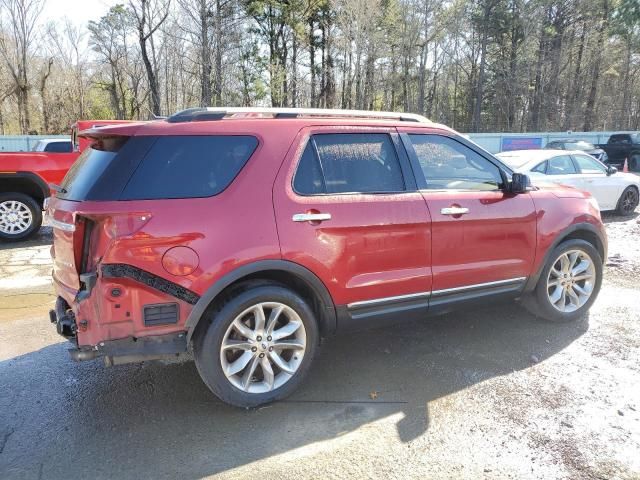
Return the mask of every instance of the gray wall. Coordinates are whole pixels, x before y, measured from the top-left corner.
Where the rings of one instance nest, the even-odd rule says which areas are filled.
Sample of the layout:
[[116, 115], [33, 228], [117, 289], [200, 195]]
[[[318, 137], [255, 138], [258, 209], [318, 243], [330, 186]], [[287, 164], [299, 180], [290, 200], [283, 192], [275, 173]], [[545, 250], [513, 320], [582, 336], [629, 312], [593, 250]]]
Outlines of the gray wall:
[[620, 132], [542, 132], [538, 133], [477, 133], [465, 134], [465, 136], [492, 153], [500, 153], [504, 138], [536, 139], [540, 137], [543, 148], [549, 141], [560, 139], [571, 138], [584, 140], [594, 144], [605, 144], [611, 134]]

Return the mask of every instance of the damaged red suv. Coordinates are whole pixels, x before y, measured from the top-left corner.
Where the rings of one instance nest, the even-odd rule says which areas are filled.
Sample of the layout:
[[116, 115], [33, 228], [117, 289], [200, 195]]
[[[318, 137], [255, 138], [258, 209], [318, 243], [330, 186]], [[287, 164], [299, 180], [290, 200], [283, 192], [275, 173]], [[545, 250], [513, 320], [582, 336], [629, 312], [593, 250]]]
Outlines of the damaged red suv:
[[75, 361], [103, 357], [107, 365], [173, 356], [192, 351], [203, 380], [220, 399], [237, 406], [253, 406], [283, 398], [300, 384], [312, 364], [321, 338], [338, 332], [396, 321], [417, 320], [463, 306], [518, 298], [539, 316], [554, 321], [570, 321], [586, 313], [599, 292], [607, 244], [597, 205], [586, 193], [558, 186], [530, 187], [527, 176], [513, 172], [493, 156], [450, 129], [415, 115], [358, 111], [230, 108], [185, 110], [164, 120], [86, 130], [80, 134], [93, 142], [68, 173], [48, 210], [54, 233], [54, 279], [58, 300], [50, 316], [59, 333], [73, 341], [71, 356]]

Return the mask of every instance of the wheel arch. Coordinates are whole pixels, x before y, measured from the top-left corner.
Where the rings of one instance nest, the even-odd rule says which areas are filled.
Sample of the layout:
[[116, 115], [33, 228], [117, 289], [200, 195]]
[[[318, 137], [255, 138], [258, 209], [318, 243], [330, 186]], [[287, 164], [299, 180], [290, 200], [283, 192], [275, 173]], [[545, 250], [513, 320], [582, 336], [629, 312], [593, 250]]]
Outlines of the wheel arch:
[[42, 178], [35, 174], [30, 172], [16, 172], [14, 173], [0, 173], [0, 193], [6, 193], [13, 192], [22, 193], [31, 197], [42, 207], [45, 198], [50, 195], [50, 191], [47, 185]]
[[244, 265], [225, 275], [211, 286], [200, 298], [191, 311], [185, 323], [188, 341], [193, 335], [215, 306], [227, 296], [248, 283], [258, 281], [270, 281], [281, 284], [292, 289], [306, 299], [311, 298], [312, 302], [311, 307], [318, 320], [321, 337], [329, 335], [336, 330], [336, 311], [334, 302], [328, 290], [321, 280], [310, 270], [296, 263], [284, 260], [263, 260]]
[[570, 226], [560, 232], [545, 253], [543, 261], [538, 269], [534, 274], [530, 276], [524, 289], [526, 293], [534, 290], [537, 284], [541, 274], [551, 255], [554, 249], [564, 241], [575, 239], [583, 240], [593, 245], [600, 255], [603, 263], [605, 263], [607, 258], [607, 240], [595, 226], [589, 223], [579, 223]]

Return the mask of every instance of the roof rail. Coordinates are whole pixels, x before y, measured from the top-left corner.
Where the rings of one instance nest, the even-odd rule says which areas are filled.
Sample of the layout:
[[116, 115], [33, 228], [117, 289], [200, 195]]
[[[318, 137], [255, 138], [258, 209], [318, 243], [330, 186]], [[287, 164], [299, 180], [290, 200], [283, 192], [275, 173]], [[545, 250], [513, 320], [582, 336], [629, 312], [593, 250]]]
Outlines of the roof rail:
[[385, 112], [358, 110], [324, 109], [306, 108], [286, 108], [218, 107], [201, 107], [199, 108], [190, 108], [176, 113], [168, 117], [167, 121], [171, 123], [217, 120], [228, 118], [322, 118], [347, 118], [417, 122], [431, 122], [425, 117], [417, 114], [396, 112]]

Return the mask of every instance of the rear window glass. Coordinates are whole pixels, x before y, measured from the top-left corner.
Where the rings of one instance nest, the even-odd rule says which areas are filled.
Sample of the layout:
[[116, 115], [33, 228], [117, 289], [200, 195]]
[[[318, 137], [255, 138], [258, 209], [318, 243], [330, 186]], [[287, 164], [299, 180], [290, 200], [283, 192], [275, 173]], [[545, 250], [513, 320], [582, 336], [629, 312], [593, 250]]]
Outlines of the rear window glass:
[[64, 141], [60, 142], [51, 142], [46, 145], [44, 150], [45, 152], [62, 153], [68, 153], [72, 151], [72, 146], [70, 141]]
[[250, 136], [136, 136], [104, 138], [84, 151], [70, 169], [61, 185], [64, 190], [56, 195], [61, 198], [77, 201], [86, 200], [126, 200], [204, 197], [218, 194], [231, 183], [257, 147], [257, 138]]
[[122, 200], [207, 197], [218, 194], [228, 186], [246, 163], [258, 145], [257, 138], [250, 136], [168, 136], [159, 137], [147, 153], [127, 184], [121, 196]]
[[[128, 144], [129, 148], [131, 147], [133, 142], [127, 142], [128, 137], [116, 137], [105, 139], [94, 147], [85, 149], [68, 171], [61, 185], [63, 190], [55, 195], [61, 198], [77, 201], [86, 200], [96, 200], [95, 190], [103, 183], [109, 183], [102, 180], [105, 174], [121, 150], [125, 150], [124, 146]], [[112, 196], [111, 199], [118, 198]]]

